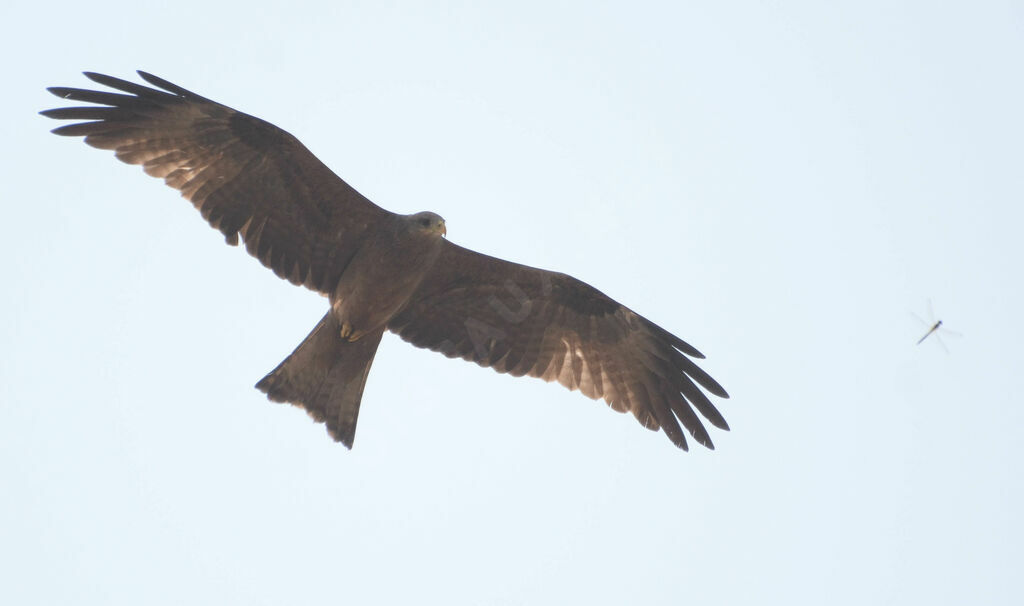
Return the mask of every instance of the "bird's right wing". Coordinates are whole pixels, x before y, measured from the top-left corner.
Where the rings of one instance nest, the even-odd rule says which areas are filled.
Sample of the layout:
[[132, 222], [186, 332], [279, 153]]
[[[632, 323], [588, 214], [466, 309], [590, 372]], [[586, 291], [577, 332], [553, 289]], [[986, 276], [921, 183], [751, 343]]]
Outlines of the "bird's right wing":
[[240, 235], [250, 253], [284, 279], [329, 295], [364, 234], [391, 214], [373, 204], [331, 171], [292, 135], [269, 123], [210, 100], [150, 74], [138, 72], [153, 88], [100, 74], [86, 73], [87, 78], [123, 93], [56, 87], [47, 90], [61, 98], [93, 105], [52, 109], [40, 113], [51, 118], [80, 121], [54, 129], [54, 134], [85, 137], [85, 143], [98, 148], [114, 150], [117, 158], [127, 163], [141, 165], [147, 174], [161, 178], [191, 202], [211, 225], [221, 231], [229, 244], [238, 245]]

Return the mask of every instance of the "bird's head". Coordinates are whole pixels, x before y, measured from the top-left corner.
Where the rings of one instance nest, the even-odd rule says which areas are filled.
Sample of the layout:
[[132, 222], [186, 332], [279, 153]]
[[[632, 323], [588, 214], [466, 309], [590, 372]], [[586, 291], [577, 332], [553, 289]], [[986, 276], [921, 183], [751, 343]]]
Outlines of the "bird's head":
[[445, 236], [447, 232], [445, 222], [443, 218], [435, 213], [427, 211], [424, 211], [408, 216], [414, 227], [425, 232], [437, 234], [441, 236]]

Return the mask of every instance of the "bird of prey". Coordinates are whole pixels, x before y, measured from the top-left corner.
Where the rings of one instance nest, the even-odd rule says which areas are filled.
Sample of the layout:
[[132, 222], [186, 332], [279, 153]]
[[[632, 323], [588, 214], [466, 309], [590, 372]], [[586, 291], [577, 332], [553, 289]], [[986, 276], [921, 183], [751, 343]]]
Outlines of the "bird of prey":
[[291, 134], [261, 119], [240, 112], [140, 70], [148, 86], [88, 71], [86, 77], [117, 92], [58, 87], [47, 89], [59, 98], [88, 104], [42, 111], [49, 118], [76, 121], [52, 130], [57, 135], [80, 137], [90, 146], [114, 151], [118, 159], [141, 168], [179, 191], [232, 246], [243, 242], [247, 251], [278, 276], [326, 296], [330, 308], [311, 332], [285, 360], [255, 385], [272, 400], [301, 406], [337, 440], [351, 449], [365, 381], [384, 331], [389, 331], [415, 345], [515, 376], [530, 376], [558, 382], [593, 399], [604, 399], [616, 412], [630, 411], [646, 429], [662, 429], [676, 447], [689, 449], [681, 424], [698, 443], [713, 449], [712, 440], [696, 413], [725, 431], [729, 425], [702, 390], [726, 399], [727, 391], [690, 359], [704, 357], [696, 348], [585, 283], [567, 275], [517, 264], [465, 249], [447, 240], [445, 220], [431, 211], [401, 216], [378, 207], [333, 173]]

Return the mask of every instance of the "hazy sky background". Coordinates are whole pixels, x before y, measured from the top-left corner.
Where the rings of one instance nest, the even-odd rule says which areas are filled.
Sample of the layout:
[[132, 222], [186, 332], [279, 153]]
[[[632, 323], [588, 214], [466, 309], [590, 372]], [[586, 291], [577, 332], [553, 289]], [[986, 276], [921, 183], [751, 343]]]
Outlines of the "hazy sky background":
[[[458, 2], [440, 8], [390, 2], [236, 5], [181, 1], [153, 10], [140, 3], [7, 3], [4, 8], [3, 182], [5, 285], [0, 308], [0, 602], [7, 604], [279, 604], [288, 603], [625, 604], [1020, 604], [1024, 551], [1020, 377], [1024, 197], [1024, 9], [1019, 2], [918, 2], [508, 3], [502, 9]], [[323, 298], [278, 279], [207, 226], [177, 193], [106, 153], [47, 133], [58, 124], [35, 113], [62, 104], [43, 87], [91, 85], [79, 72], [87, 69], [132, 79], [139, 68], [286, 128], [358, 190], [393, 212], [432, 210], [446, 217], [450, 240], [486, 253], [576, 275], [690, 342], [709, 356], [703, 365], [733, 396], [719, 406], [734, 429], [711, 432], [718, 450], [677, 451], [666, 438], [576, 393], [535, 380], [513, 379], [385, 337], [368, 381], [353, 452], [335, 443], [299, 409], [270, 403], [252, 386], [298, 344], [326, 309]], [[938, 316], [965, 338], [916, 346], [930, 299]]]

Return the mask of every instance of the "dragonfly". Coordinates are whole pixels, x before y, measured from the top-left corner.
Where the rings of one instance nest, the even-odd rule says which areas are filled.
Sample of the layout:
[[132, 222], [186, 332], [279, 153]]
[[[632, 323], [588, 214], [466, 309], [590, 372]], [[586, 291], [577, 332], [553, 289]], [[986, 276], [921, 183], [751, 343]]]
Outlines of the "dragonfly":
[[940, 328], [941, 328], [943, 324], [942, 320], [938, 320], [931, 326], [925, 335], [920, 338], [917, 342], [918, 346], [929, 336], [936, 332]]
[[931, 302], [929, 299], [927, 303], [928, 307], [929, 321], [926, 321], [916, 314], [911, 312], [914, 316], [923, 326], [927, 327], [927, 332], [915, 343], [918, 345], [922, 344], [926, 339], [934, 334], [934, 340], [938, 342], [947, 353], [950, 352], [942, 339], [943, 335], [950, 337], [962, 337], [961, 333], [945, 328], [942, 319], [936, 320], [934, 314]]

